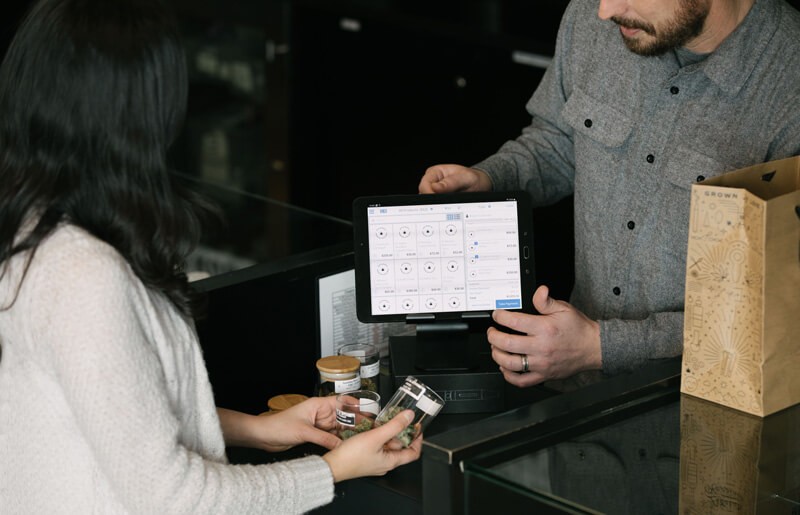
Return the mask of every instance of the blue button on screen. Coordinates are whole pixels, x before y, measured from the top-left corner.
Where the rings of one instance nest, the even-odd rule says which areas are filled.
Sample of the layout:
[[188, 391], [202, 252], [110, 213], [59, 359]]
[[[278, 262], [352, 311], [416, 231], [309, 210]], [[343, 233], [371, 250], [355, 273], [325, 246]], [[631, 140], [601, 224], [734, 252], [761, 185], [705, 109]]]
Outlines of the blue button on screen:
[[501, 299], [496, 301], [496, 309], [512, 309], [521, 308], [521, 299]]

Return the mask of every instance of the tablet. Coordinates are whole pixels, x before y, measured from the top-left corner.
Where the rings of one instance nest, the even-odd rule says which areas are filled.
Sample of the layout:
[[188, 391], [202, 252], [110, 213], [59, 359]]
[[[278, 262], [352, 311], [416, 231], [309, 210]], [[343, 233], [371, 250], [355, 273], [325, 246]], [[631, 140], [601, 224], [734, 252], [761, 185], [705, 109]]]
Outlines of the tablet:
[[405, 321], [411, 323], [446, 321], [468, 321], [477, 318], [489, 318], [492, 311], [499, 308], [533, 313], [532, 296], [535, 286], [531, 197], [524, 191], [415, 195], [369, 196], [356, 198], [353, 203], [354, 246], [357, 316], [361, 322]]

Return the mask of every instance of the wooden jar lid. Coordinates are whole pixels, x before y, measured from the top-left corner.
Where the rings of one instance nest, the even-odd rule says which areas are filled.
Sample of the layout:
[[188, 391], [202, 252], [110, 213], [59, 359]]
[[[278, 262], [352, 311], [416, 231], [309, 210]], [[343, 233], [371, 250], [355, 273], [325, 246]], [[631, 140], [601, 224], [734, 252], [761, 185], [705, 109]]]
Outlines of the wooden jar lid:
[[281, 394], [270, 398], [268, 401], [268, 406], [271, 411], [276, 412], [285, 410], [308, 399], [307, 396], [300, 394]]
[[316, 366], [319, 371], [331, 374], [339, 374], [353, 372], [359, 370], [361, 366], [361, 362], [358, 358], [350, 356], [334, 355], [321, 358], [316, 362]]

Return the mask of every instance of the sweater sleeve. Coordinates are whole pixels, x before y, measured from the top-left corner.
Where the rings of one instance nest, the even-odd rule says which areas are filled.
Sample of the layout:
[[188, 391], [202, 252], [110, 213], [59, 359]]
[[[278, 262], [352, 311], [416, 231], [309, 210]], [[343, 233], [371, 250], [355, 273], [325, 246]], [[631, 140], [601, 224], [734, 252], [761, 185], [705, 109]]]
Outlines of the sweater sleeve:
[[[36, 322], [31, 331], [43, 367], [51, 370], [76, 421], [80, 432], [79, 439], [85, 442], [103, 481], [108, 483], [114, 497], [131, 513], [301, 513], [330, 502], [333, 496], [333, 479], [327, 464], [318, 455], [267, 465], [232, 465], [211, 460], [188, 448], [180, 439], [180, 423], [168, 392], [167, 380], [152, 341], [152, 320], [142, 313], [141, 305], [148, 293], [121, 256], [109, 247], [94, 240], [81, 240], [76, 248], [74, 241], [62, 248], [39, 248], [28, 278], [36, 292], [31, 297], [31, 315]], [[214, 410], [213, 401], [202, 409]]]
[[654, 313], [644, 320], [632, 320], [612, 319], [599, 321], [602, 346], [603, 371], [611, 375], [641, 367], [649, 360], [679, 356], [682, 352], [684, 311]]
[[530, 193], [535, 206], [551, 204], [573, 193], [575, 170], [573, 130], [562, 115], [568, 96], [569, 70], [566, 59], [572, 29], [575, 7], [570, 3], [561, 22], [553, 60], [526, 106], [526, 110], [531, 116], [531, 122], [516, 139], [508, 141], [494, 154], [472, 166], [489, 174], [495, 191], [522, 189]]

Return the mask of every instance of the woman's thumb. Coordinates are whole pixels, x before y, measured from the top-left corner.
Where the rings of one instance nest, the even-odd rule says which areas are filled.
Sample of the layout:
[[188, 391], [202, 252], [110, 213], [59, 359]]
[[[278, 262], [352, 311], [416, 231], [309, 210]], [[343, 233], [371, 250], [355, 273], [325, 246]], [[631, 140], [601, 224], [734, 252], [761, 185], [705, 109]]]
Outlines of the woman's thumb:
[[387, 438], [393, 437], [400, 433], [406, 427], [413, 422], [414, 414], [412, 410], [405, 410], [399, 413], [388, 422], [381, 427], [387, 427], [387, 429], [382, 429], [388, 434]]

